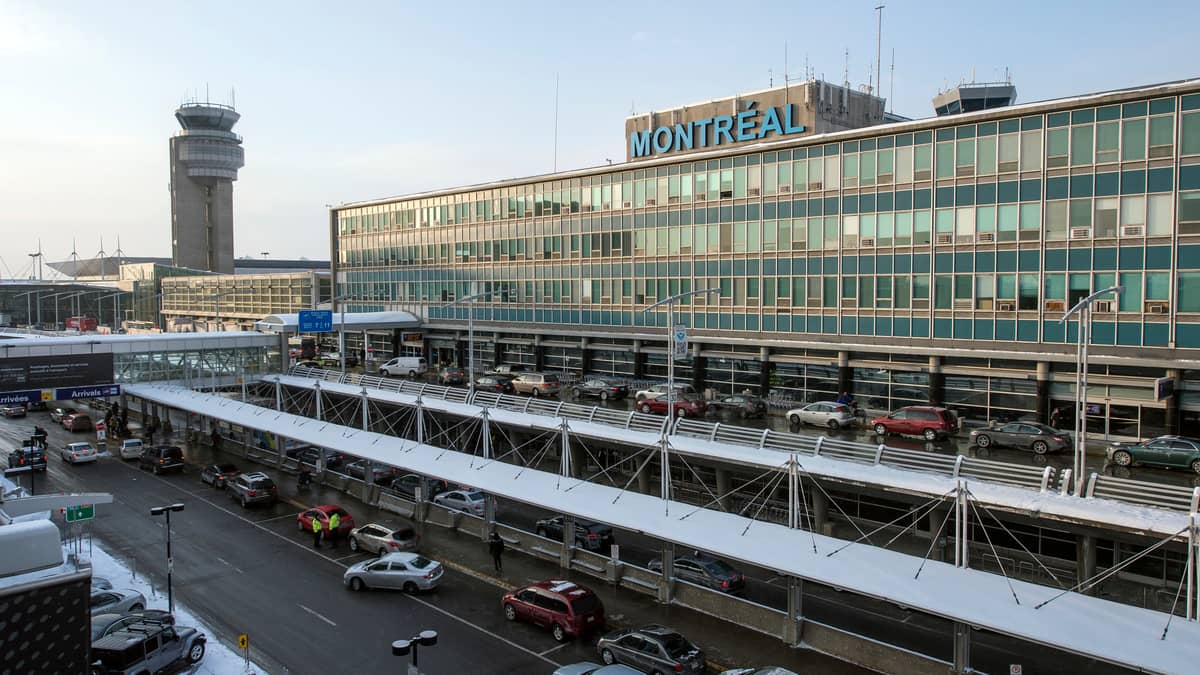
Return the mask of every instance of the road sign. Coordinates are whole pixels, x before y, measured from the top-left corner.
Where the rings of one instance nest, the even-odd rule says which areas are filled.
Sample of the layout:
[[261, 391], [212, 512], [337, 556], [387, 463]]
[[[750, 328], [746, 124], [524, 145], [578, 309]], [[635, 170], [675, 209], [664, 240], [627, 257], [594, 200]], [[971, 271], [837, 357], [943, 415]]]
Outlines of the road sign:
[[54, 389], [54, 400], [61, 401], [66, 401], [79, 399], [96, 398], [120, 395], [120, 385], [114, 384], [104, 384], [101, 385], [59, 388]]
[[675, 325], [672, 331], [673, 355], [676, 358], [685, 358], [687, 355], [688, 344], [686, 327], [683, 325]]
[[1156, 379], [1155, 384], [1155, 401], [1161, 401], [1174, 395], [1175, 389], [1175, 378], [1172, 376], [1165, 377]]
[[300, 310], [298, 314], [298, 332], [332, 332], [333, 328], [332, 310]]
[[237, 644], [240, 649], [248, 649], [248, 634], [239, 634]]
[[67, 523], [93, 519], [95, 514], [94, 504], [86, 504], [82, 505], [65, 507], [64, 512], [65, 518]]
[[1022, 675], [1023, 671], [1023, 668], [1021, 664], [1010, 664], [1010, 675]]
[[27, 403], [42, 401], [42, 390], [33, 390], [6, 392], [0, 395], [0, 405], [5, 405]]

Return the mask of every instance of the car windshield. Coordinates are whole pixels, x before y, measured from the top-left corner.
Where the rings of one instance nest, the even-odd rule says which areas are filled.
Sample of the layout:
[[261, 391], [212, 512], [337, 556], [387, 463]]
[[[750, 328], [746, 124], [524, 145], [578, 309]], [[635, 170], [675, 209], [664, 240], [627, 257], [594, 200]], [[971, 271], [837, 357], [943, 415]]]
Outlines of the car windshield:
[[407, 528], [405, 529], [396, 530], [391, 533], [391, 538], [398, 541], [404, 541], [415, 538], [415, 531]]
[[236, 466], [232, 464], [220, 464], [222, 465], [217, 465], [217, 469], [222, 473], [232, 473], [237, 472]]
[[551, 374], [547, 374], [543, 376], [544, 381], [550, 383], [559, 381], [557, 375]]
[[571, 600], [571, 605], [573, 613], [577, 615], [584, 614], [594, 611], [599, 607], [599, 599], [593, 594], [586, 594]]
[[421, 556], [417, 556], [407, 563], [412, 567], [418, 569], [424, 569], [432, 565], [432, 561]]
[[254, 480], [250, 482], [250, 487], [254, 489], [267, 489], [273, 485], [272, 481], [268, 478]]
[[339, 518], [345, 518], [349, 516], [348, 512], [340, 508], [337, 508], [330, 511], [330, 515], [335, 514], [339, 516]]
[[679, 658], [684, 656], [695, 650], [694, 646], [679, 634], [674, 633], [660, 637], [660, 641], [667, 652], [672, 658]]
[[700, 563], [708, 572], [714, 576], [727, 576], [736, 574], [735, 570], [725, 562], [718, 560], [700, 561]]
[[473, 492], [469, 492], [463, 493], [466, 499], [473, 502], [478, 502], [484, 500], [484, 496], [482, 492], [475, 491]]

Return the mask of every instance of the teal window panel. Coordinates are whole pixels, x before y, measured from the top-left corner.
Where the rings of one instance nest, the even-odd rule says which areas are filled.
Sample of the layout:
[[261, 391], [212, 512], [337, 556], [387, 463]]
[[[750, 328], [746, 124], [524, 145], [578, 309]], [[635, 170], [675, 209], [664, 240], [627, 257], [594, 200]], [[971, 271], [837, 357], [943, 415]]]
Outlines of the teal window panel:
[[975, 204], [975, 185], [963, 185], [955, 188], [955, 205], [960, 206], [970, 206]]
[[1023, 250], [1018, 252], [1018, 269], [1021, 271], [1038, 271], [1040, 267], [1040, 251], [1036, 250]]
[[1010, 342], [1016, 340], [1016, 322], [1012, 320], [995, 320], [993, 339], [1000, 341]]
[[1039, 201], [1041, 194], [1041, 179], [1032, 179], [1030, 180], [1020, 180], [1020, 201]]
[[1042, 341], [1049, 343], [1059, 343], [1064, 342], [1065, 337], [1065, 333], [1063, 325], [1057, 321], [1047, 321], [1043, 323], [1043, 336]]
[[837, 334], [837, 317], [831, 317], [821, 316], [821, 332], [824, 334]]
[[744, 317], [745, 319], [743, 329], [750, 331], [759, 331], [759, 316], [756, 314], [749, 314]]
[[1171, 266], [1171, 248], [1168, 246], [1148, 246], [1145, 250], [1145, 269], [1152, 270], [1168, 270]]
[[1173, 188], [1173, 170], [1170, 168], [1159, 168], [1147, 170], [1147, 192], [1152, 193], [1170, 192]]
[[857, 334], [862, 335], [871, 336], [875, 335], [875, 320], [871, 317], [859, 317]]
[[1121, 172], [1121, 194], [1140, 194], [1146, 192], [1146, 176], [1144, 170], [1130, 170]]
[[1100, 122], [1116, 120], [1120, 118], [1120, 105], [1114, 105], [1097, 109], [1096, 114], [1096, 121]]
[[1094, 192], [1095, 196], [1114, 196], [1119, 193], [1120, 183], [1120, 175], [1116, 172], [1095, 174], [1095, 179]]
[[733, 261], [729, 260], [722, 260], [718, 262], [721, 277], [722, 276], [731, 276], [733, 273]]
[[804, 258], [794, 258], [790, 260], [790, 270], [786, 268], [789, 261], [786, 260], [780, 261], [786, 264], [781, 267], [780, 274], [786, 274], [803, 275], [807, 274], [807, 260]]
[[913, 260], [911, 254], [898, 254], [893, 257], [895, 273], [909, 273], [913, 271]]
[[1178, 323], [1176, 327], [1176, 346], [1180, 348], [1193, 348], [1200, 347], [1200, 324]]
[[707, 224], [707, 218], [705, 209], [696, 209], [694, 213], [694, 220], [695, 224]]
[[747, 272], [746, 267], [746, 261], [738, 259], [733, 261], [733, 275], [739, 277], [746, 276]]
[[838, 260], [837, 256], [825, 256], [823, 264], [823, 274], [836, 274], [838, 270]]
[[713, 276], [721, 274], [721, 268], [720, 261], [711, 260], [706, 262], [706, 275]]
[[998, 183], [997, 188], [998, 188], [997, 203], [1016, 203], [1019, 199], [1019, 183], [1016, 181], [1003, 181]]
[[1091, 249], [1070, 249], [1068, 257], [1068, 269], [1075, 271], [1091, 269]]
[[891, 255], [881, 255], [876, 257], [876, 264], [877, 272], [881, 274], [892, 274], [894, 269], [893, 258]]
[[931, 190], [927, 189], [918, 189], [913, 191], [913, 209], [927, 209], [932, 207], [932, 197]]
[[847, 195], [842, 198], [842, 213], [858, 213], [858, 197], [853, 195]]
[[[792, 329], [792, 317], [788, 315], [771, 316], [763, 316], [764, 330], [782, 332], [790, 332]], [[768, 326], [773, 324], [773, 328]]]
[[1112, 345], [1115, 341], [1115, 322], [1107, 321], [1094, 321], [1092, 325], [1092, 344]]
[[823, 274], [822, 263], [822, 258], [807, 258], [807, 274]]
[[937, 141], [945, 141], [954, 140], [955, 135], [954, 133], [954, 129], [950, 128], [944, 128], [936, 130], [936, 135]]
[[1144, 248], [1135, 246], [1133, 247], [1120, 247], [1119, 252], [1119, 269], [1124, 270], [1139, 270], [1144, 269]]
[[1020, 130], [1020, 120], [1016, 119], [1009, 119], [999, 121], [999, 127], [998, 132], [1002, 134], [1005, 133], [1012, 133]]
[[1173, 98], [1163, 98], [1150, 101], [1149, 112], [1152, 115], [1174, 112], [1175, 108], [1175, 99]]
[[834, 215], [838, 214], [838, 201], [837, 197], [828, 197], [823, 200], [823, 210], [825, 215]]
[[1045, 198], [1048, 200], [1066, 199], [1069, 195], [1069, 181], [1068, 177], [1052, 177], [1045, 180]]
[[763, 219], [770, 220], [778, 217], [778, 202], [768, 201], [763, 204]]
[[1084, 109], [1080, 110], [1072, 111], [1071, 116], [1071, 124], [1077, 124], [1090, 123], [1094, 122], [1095, 117], [1095, 113], [1094, 109]]
[[930, 261], [929, 254], [921, 253], [923, 254], [914, 254], [912, 258], [912, 272], [919, 274], [924, 273], [928, 273], [930, 270]]
[[895, 192], [895, 210], [900, 211], [910, 210], [913, 209], [913, 190], [903, 190]]
[[731, 330], [733, 326], [733, 316], [726, 313], [719, 316], [719, 328], [723, 330]]
[[1191, 190], [1200, 189], [1200, 165], [1189, 165], [1180, 168], [1179, 190]]
[[895, 337], [909, 337], [911, 333], [911, 321], [907, 318], [898, 318], [893, 319], [893, 328], [892, 332]]
[[808, 216], [816, 216], [823, 215], [823, 200], [818, 198], [808, 200], [807, 206]]
[[996, 254], [992, 252], [975, 253], [974, 267], [976, 272], [981, 273], [988, 273], [996, 271]]
[[963, 125], [965, 126], [960, 126], [955, 129], [956, 134], [956, 138], [961, 139], [970, 138], [974, 138], [976, 134], [976, 129], [975, 125]]
[[860, 268], [860, 274], [873, 274], [876, 272], [875, 267], [875, 256], [862, 256], [859, 258]]
[[1065, 271], [1067, 259], [1066, 250], [1062, 249], [1047, 249], [1045, 253], [1044, 269], [1047, 271]]
[[922, 318], [915, 318], [911, 320], [911, 337], [925, 338], [929, 337], [929, 323], [928, 319]]
[[1117, 329], [1116, 344], [1122, 346], [1141, 346], [1141, 341], [1142, 327], [1140, 323], [1132, 322], [1118, 322]]
[[881, 212], [889, 212], [894, 210], [895, 204], [895, 197], [893, 192], [880, 192], [877, 196], [877, 210]]
[[720, 321], [720, 315], [716, 313], [706, 313], [705, 316], [706, 317], [705, 321], [707, 328], [718, 328]]
[[1078, 344], [1078, 337], [1077, 322], [1071, 321], [1066, 326], [1065, 337], [1065, 341], [1072, 344]]
[[1181, 110], [1184, 111], [1200, 109], [1200, 94], [1193, 94], [1191, 95], [1183, 96], [1181, 100]]
[[953, 338], [953, 320], [946, 318], [935, 318], [933, 322], [933, 337], [938, 338]]
[[1017, 251], [1001, 251], [996, 253], [996, 271], [1001, 272], [1015, 272], [1017, 269]]
[[1139, 102], [1124, 104], [1122, 108], [1123, 117], [1127, 118], [1145, 116], [1147, 113], [1147, 102], [1143, 101]]
[[1178, 248], [1178, 255], [1179, 267], [1182, 269], [1200, 269], [1200, 245], [1180, 245]]
[[973, 323], [971, 319], [953, 319], [953, 336], [957, 339], [972, 339], [973, 335], [972, 331]]
[[954, 207], [954, 187], [940, 187], [936, 189], [936, 204], [937, 208]]
[[997, 187], [996, 183], [981, 183], [976, 186], [976, 201], [978, 204], [985, 205], [996, 203], [997, 191]]
[[996, 122], [991, 122], [987, 123], [982, 123], [978, 125], [978, 130], [977, 132], [979, 136], [986, 136], [995, 135], [997, 126]]
[[781, 202], [779, 205], [779, 217], [805, 217], [807, 208], [807, 201], [803, 199], [797, 199], [790, 202]]
[[842, 143], [842, 152], [858, 152], [859, 148], [859, 144], [858, 141], [850, 141]]
[[995, 325], [995, 321], [988, 319], [975, 319], [973, 322], [973, 339], [980, 340], [990, 340], [994, 339]]
[[1023, 131], [1041, 129], [1042, 127], [1042, 118], [1039, 114], [1038, 116], [1032, 116], [1021, 118], [1021, 130]]
[[875, 326], [875, 336], [891, 336], [893, 330], [892, 326], [893, 322], [891, 318], [879, 317], [874, 320]]
[[[896, 147], [904, 147], [914, 145], [914, 136], [911, 132], [906, 134], [900, 134], [896, 136]], [[916, 141], [919, 142], [928, 142], [926, 141]]]
[[938, 253], [934, 255], [934, 272], [939, 273], [949, 273], [953, 272], [953, 266], [954, 262], [953, 257], [954, 254], [948, 253]]
[[773, 258], [768, 258], [763, 261], [763, 275], [772, 276], [776, 274], [777, 264], [777, 260]]
[[1019, 320], [1017, 323], [1017, 340], [1023, 342], [1038, 342], [1038, 322], [1035, 320]]
[[1070, 113], [1066, 112], [1047, 114], [1046, 124], [1047, 128], [1052, 128], [1070, 125]]
[[1094, 248], [1092, 265], [1094, 270], [1115, 270], [1117, 266], [1117, 249], [1114, 247]]
[[858, 274], [858, 260], [857, 256], [845, 256], [842, 260], [842, 270], [844, 274]]
[[1169, 325], [1165, 323], [1147, 323], [1143, 325], [1143, 339], [1142, 344], [1145, 346], [1157, 346], [1164, 347], [1168, 344], [1169, 338]]
[[972, 272], [974, 264], [974, 257], [972, 253], [968, 252], [954, 253], [954, 272], [962, 273], [967, 272]]
[[856, 333], [857, 325], [857, 316], [843, 316], [841, 320], [841, 334], [846, 335], [852, 335]]
[[876, 194], [864, 194], [859, 196], [859, 213], [874, 213], [876, 210]]
[[1093, 195], [1093, 176], [1089, 174], [1078, 175], [1072, 176], [1070, 180], [1070, 197], [1089, 197]]

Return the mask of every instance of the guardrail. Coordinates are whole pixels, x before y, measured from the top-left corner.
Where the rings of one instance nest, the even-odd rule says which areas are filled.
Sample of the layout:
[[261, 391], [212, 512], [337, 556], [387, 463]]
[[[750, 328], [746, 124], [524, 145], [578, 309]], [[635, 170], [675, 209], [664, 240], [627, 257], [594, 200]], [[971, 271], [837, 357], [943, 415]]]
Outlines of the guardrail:
[[[1069, 491], [1068, 471], [1059, 471], [1052, 467], [1035, 467], [962, 456], [954, 456], [844, 440], [745, 427], [689, 418], [673, 419], [672, 434], [714, 442], [779, 452], [822, 457], [859, 464], [887, 466], [896, 469], [970, 478], [1042, 492]], [[476, 391], [470, 402], [476, 405], [512, 410], [533, 414], [583, 420], [633, 430], [660, 434], [668, 420], [663, 416], [621, 411], [595, 406]], [[1093, 474], [1081, 498], [1097, 497], [1154, 507], [1195, 512], [1200, 505], [1200, 488], [1180, 487]], [[468, 390], [386, 378], [333, 372], [298, 366], [290, 370], [293, 375], [318, 379], [354, 383], [466, 403]]]

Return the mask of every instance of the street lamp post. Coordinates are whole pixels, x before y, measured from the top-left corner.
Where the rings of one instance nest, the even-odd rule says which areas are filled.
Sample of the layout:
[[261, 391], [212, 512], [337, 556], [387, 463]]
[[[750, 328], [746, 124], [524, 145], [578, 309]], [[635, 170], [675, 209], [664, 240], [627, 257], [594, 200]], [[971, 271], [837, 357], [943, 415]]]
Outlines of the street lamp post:
[[425, 646], [427, 647], [436, 645], [438, 638], [438, 633], [433, 630], [425, 630], [407, 640], [397, 640], [392, 643], [392, 652], [394, 656], [404, 656], [411, 653], [411, 672], [417, 672], [418, 665], [418, 650], [419, 646]]
[[671, 423], [675, 416], [674, 403], [674, 376], [675, 346], [674, 305], [681, 300], [692, 296], [713, 294], [720, 296], [721, 288], [709, 288], [676, 294], [652, 304], [642, 310], [643, 315], [663, 305], [667, 305], [667, 327], [668, 335], [667, 346], [668, 378], [666, 396], [666, 410], [667, 422], [664, 426], [660, 441], [660, 460], [661, 468], [660, 487], [665, 506], [670, 498], [669, 445], [668, 436]]
[[[468, 384], [469, 396], [474, 393], [475, 385], [475, 359], [473, 323], [473, 310], [468, 306]], [[509, 289], [496, 289], [474, 294], [464, 297], [442, 306], [443, 308], [447, 308], [485, 298], [502, 293], [507, 293]]]
[[332, 298], [331, 303], [342, 303], [338, 306], [340, 310], [339, 331], [339, 343], [340, 369], [344, 372], [346, 368], [345, 341], [345, 300], [351, 300], [355, 296], [348, 294], [345, 294]]
[[1124, 286], [1114, 286], [1096, 292], [1080, 300], [1062, 317], [1061, 322], [1065, 324], [1072, 315], [1078, 315], [1074, 429], [1075, 435], [1075, 447], [1073, 467], [1075, 483], [1074, 487], [1076, 496], [1080, 494], [1084, 483], [1084, 472], [1086, 460], [1088, 363], [1088, 348], [1091, 337], [1091, 304], [1103, 295], [1114, 294], [1119, 298], [1124, 291]]
[[173, 562], [171, 543], [171, 512], [175, 512], [184, 510], [185, 506], [182, 502], [169, 505], [150, 508], [150, 513], [153, 517], [165, 514], [166, 518], [166, 545], [167, 561], [168, 611], [173, 614], [174, 610], [173, 599], [173, 589], [172, 584]]

